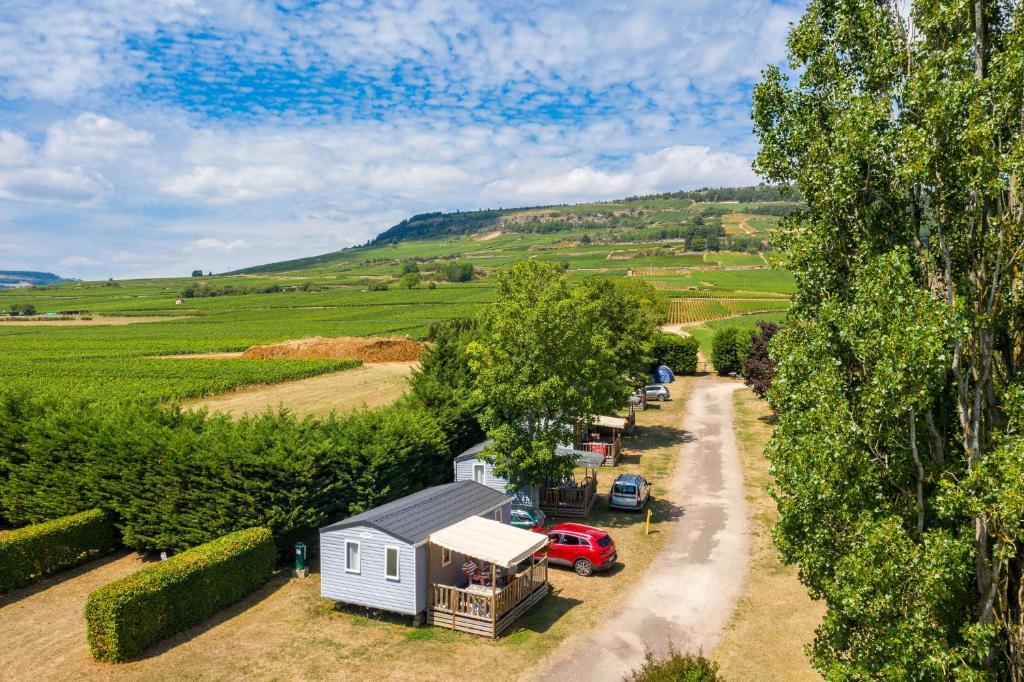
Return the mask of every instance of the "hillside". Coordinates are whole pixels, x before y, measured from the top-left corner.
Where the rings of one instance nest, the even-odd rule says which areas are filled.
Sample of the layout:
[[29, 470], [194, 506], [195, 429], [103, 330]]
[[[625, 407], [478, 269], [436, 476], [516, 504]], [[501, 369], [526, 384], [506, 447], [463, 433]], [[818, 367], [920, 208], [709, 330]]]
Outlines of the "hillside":
[[[643, 243], [652, 241], [681, 240], [688, 251], [736, 250], [754, 253], [770, 249], [767, 230], [777, 225], [777, 219], [802, 207], [792, 196], [784, 196], [777, 187], [752, 187], [701, 189], [594, 203], [443, 213], [439, 212], [415, 215], [384, 231], [366, 245], [320, 255], [245, 268], [226, 274], [270, 274], [336, 266], [355, 261], [368, 249], [414, 241], [428, 241], [471, 236], [496, 238], [497, 234], [563, 234], [567, 240], [577, 237], [587, 244]], [[447, 258], [462, 254], [445, 254]]]
[[73, 281], [48, 272], [26, 271], [6, 271], [0, 270], [0, 289], [16, 288], [30, 286], [43, 286], [65, 282]]

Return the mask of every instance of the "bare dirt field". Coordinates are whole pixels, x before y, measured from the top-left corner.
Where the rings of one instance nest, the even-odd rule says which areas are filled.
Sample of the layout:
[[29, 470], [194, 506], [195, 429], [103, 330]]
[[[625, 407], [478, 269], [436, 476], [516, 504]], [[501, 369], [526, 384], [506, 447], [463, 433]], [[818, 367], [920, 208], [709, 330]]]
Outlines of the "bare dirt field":
[[341, 412], [365, 407], [370, 408], [392, 403], [406, 391], [409, 377], [418, 363], [408, 362], [368, 363], [354, 369], [298, 380], [251, 387], [187, 402], [184, 407], [195, 408], [204, 407], [215, 412], [226, 413], [236, 417], [257, 414], [269, 409], [284, 407], [300, 416], [322, 416], [334, 411]]
[[370, 363], [395, 362], [413, 362], [418, 361], [424, 349], [422, 344], [407, 338], [373, 337], [347, 337], [327, 338], [319, 336], [251, 347], [242, 353], [241, 357], [247, 359], [352, 359]]
[[501, 236], [504, 233], [500, 230], [495, 230], [485, 235], [479, 236], [474, 239], [477, 241], [489, 241]]
[[[107, 564], [98, 562], [44, 584], [42, 589], [21, 590], [0, 603], [0, 676], [5, 680], [251, 680], [463, 680], [475, 682], [512, 680], [535, 665], [562, 640], [606, 620], [614, 607], [632, 595], [636, 582], [663, 547], [667, 528], [678, 520], [679, 511], [668, 498], [668, 472], [672, 470], [685, 436], [679, 425], [690, 382], [689, 378], [673, 383], [674, 400], [651, 407], [638, 415], [637, 434], [624, 440], [625, 454], [618, 468], [599, 470], [599, 490], [602, 494], [590, 522], [610, 530], [616, 542], [621, 561], [610, 570], [585, 579], [566, 569], [550, 569], [553, 592], [524, 615], [508, 634], [494, 641], [440, 628], [414, 628], [404, 619], [353, 608], [340, 608], [320, 597], [318, 566], [307, 580], [281, 575], [237, 605], [225, 609], [200, 626], [175, 636], [147, 650], [139, 660], [119, 665], [95, 663], [89, 658], [81, 612], [88, 592], [103, 583], [133, 570], [139, 561], [128, 556]], [[616, 474], [624, 472], [642, 473], [654, 483], [652, 535], [645, 535], [642, 514], [608, 511], [605, 496]]]
[[751, 217], [758, 217], [749, 214], [737, 213], [733, 213], [722, 216], [722, 222], [727, 235], [742, 234], [752, 234], [757, 231], [747, 222]]
[[743, 463], [747, 500], [750, 513], [751, 559], [747, 582], [727, 630], [712, 656], [720, 665], [724, 679], [734, 680], [797, 681], [822, 679], [811, 667], [803, 653], [803, 647], [813, 640], [815, 630], [824, 612], [823, 605], [810, 599], [797, 577], [796, 568], [782, 564], [771, 540], [771, 532], [777, 517], [775, 504], [766, 491], [771, 479], [768, 462], [763, 454], [764, 446], [771, 434], [770, 407], [746, 388], [735, 392], [736, 428]]
[[76, 318], [63, 320], [40, 318], [21, 320], [6, 319], [0, 322], [0, 329], [4, 326], [118, 326], [143, 323], [158, 322], [164, 322], [181, 319], [185, 319], [190, 316], [94, 316], [89, 319]]

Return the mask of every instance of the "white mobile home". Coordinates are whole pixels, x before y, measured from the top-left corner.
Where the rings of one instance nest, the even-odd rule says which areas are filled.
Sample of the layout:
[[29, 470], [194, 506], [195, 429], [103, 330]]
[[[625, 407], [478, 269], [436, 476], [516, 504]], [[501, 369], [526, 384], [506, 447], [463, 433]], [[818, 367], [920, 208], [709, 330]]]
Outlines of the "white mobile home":
[[[470, 480], [429, 488], [321, 529], [321, 595], [336, 601], [421, 617], [434, 624], [494, 637], [511, 624], [515, 618], [547, 593], [546, 561], [531, 558], [547, 542], [547, 537], [509, 526], [511, 497]], [[469, 575], [466, 566], [474, 567]]]

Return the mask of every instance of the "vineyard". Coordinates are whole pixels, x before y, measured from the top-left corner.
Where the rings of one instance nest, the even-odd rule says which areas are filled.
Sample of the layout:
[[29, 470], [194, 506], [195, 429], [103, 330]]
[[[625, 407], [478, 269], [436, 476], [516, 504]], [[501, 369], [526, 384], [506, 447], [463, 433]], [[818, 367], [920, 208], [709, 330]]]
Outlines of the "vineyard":
[[701, 298], [691, 299], [672, 299], [670, 303], [669, 324], [684, 324], [763, 312], [778, 312], [787, 310], [789, 306], [789, 301], [784, 299], [744, 299], [740, 300]]
[[[732, 250], [689, 250], [708, 235], [714, 235], [732, 211], [754, 216], [762, 205], [704, 204], [685, 199], [655, 199], [520, 212], [535, 231], [507, 231], [482, 241], [479, 234], [458, 234], [377, 244], [218, 276], [69, 283], [0, 292], [0, 312], [29, 304], [51, 321], [49, 325], [0, 324], [0, 385], [46, 395], [94, 399], [175, 400], [201, 397], [247, 385], [267, 384], [344, 370], [352, 363], [319, 360], [153, 359], [157, 356], [241, 351], [251, 346], [314, 336], [405, 336], [423, 340], [431, 324], [447, 319], [475, 316], [494, 299], [494, 272], [519, 259], [532, 258], [558, 263], [573, 283], [592, 277], [635, 277], [647, 281], [671, 298], [671, 322], [690, 323], [764, 311], [784, 311], [795, 285], [788, 271], [768, 269], [761, 254]], [[138, 318], [138, 324], [88, 326], [51, 322], [69, 311], [90, 316], [94, 324], [105, 318]], [[435, 275], [454, 260], [471, 262], [474, 280], [455, 284]], [[421, 271], [424, 282], [411, 288], [398, 287], [398, 275], [409, 266]], [[769, 212], [746, 221], [770, 226], [777, 221]], [[765, 232], [747, 239], [754, 246], [767, 244]]]

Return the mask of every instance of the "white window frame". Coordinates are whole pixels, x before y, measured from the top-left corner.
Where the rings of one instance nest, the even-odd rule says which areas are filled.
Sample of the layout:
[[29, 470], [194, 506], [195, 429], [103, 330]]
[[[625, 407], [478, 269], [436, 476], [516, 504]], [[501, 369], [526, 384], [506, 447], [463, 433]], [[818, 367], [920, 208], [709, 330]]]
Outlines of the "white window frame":
[[502, 511], [500, 507], [494, 511], [494, 519], [499, 522], [503, 521], [502, 520]]
[[447, 566], [452, 563], [452, 553], [450, 549], [446, 547], [441, 547], [441, 566]]
[[[400, 548], [397, 546], [385, 546], [385, 576], [387, 580], [399, 581], [401, 572], [400, 567]], [[395, 574], [388, 574], [388, 553], [393, 550], [395, 553]]]
[[[344, 560], [345, 570], [346, 573], [361, 574], [361, 543], [359, 540], [347, 539], [345, 541], [345, 556]], [[349, 562], [349, 545], [356, 545], [356, 560], [354, 568], [350, 567]]]
[[[478, 483], [485, 485], [486, 477], [486, 465], [483, 463], [473, 463], [473, 480]], [[481, 473], [480, 480], [477, 480], [476, 473], [478, 469]]]

